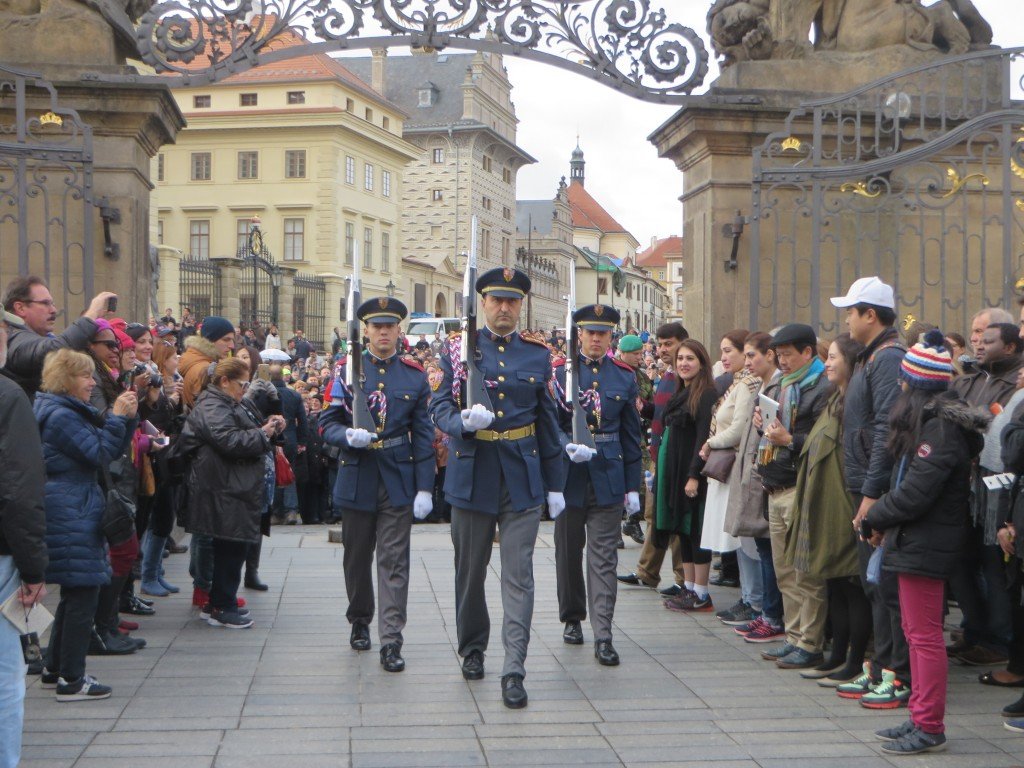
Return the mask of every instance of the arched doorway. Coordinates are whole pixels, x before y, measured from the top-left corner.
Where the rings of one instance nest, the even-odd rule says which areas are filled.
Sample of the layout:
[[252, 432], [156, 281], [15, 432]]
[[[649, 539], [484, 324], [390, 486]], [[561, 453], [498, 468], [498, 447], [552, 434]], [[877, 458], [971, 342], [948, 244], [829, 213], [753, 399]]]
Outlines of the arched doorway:
[[440, 317], [447, 317], [447, 303], [446, 298], [443, 293], [439, 292], [435, 300], [434, 311], [435, 316]]

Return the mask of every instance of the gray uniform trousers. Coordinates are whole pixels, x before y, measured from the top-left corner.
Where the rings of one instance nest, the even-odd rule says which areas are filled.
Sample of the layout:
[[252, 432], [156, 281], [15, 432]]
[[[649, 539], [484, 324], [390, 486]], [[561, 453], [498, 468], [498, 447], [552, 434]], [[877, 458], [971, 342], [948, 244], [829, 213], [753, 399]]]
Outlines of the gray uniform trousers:
[[[595, 641], [612, 640], [612, 622], [617, 594], [616, 568], [618, 563], [617, 544], [621, 538], [620, 525], [622, 514], [622, 503], [598, 507], [595, 499], [592, 486], [588, 483], [585, 508], [568, 507], [555, 521], [555, 529], [557, 592], [561, 622], [580, 621], [586, 619], [588, 603]], [[585, 583], [582, 564], [584, 544], [587, 550], [587, 570]]]
[[375, 604], [371, 569], [376, 548], [378, 590], [380, 606], [378, 630], [381, 645], [394, 643], [401, 647], [403, 640], [402, 631], [406, 623], [410, 561], [410, 540], [413, 516], [410, 506], [392, 507], [385, 488], [382, 482], [378, 490], [378, 503], [376, 513], [344, 509], [342, 521], [344, 543], [343, 566], [349, 605], [346, 616], [349, 622], [369, 625], [373, 619]]
[[498, 515], [452, 507], [451, 530], [455, 553], [456, 621], [460, 656], [464, 657], [475, 651], [485, 651], [489, 642], [490, 626], [484, 586], [492, 551], [496, 525], [500, 532], [501, 588], [503, 615], [502, 638], [505, 655], [502, 675], [515, 674], [525, 676], [525, 662], [529, 642], [534, 603], [533, 554], [540, 522], [541, 506], [518, 512], [513, 510], [507, 489], [502, 481]]

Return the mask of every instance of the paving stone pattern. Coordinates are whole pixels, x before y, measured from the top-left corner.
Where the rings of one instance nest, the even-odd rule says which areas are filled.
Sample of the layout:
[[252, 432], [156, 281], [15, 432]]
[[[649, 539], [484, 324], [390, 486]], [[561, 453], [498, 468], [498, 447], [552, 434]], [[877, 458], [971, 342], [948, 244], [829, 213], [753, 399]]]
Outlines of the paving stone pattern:
[[[593, 658], [591, 629], [585, 624], [586, 645], [564, 646], [557, 612], [552, 524], [541, 527], [535, 561], [537, 599], [526, 681], [531, 703], [525, 710], [511, 711], [500, 704], [501, 622], [497, 552], [487, 585], [493, 633], [484, 681], [465, 682], [461, 677], [455, 637], [452, 546], [447, 526], [422, 525], [414, 527], [410, 617], [406, 633], [404, 674], [386, 674], [379, 665], [376, 626], [372, 628], [374, 650], [358, 654], [349, 649], [340, 546], [328, 543], [325, 527], [277, 528], [263, 550], [262, 577], [272, 586], [268, 593], [244, 591], [257, 626], [241, 632], [209, 627], [192, 613], [186, 555], [166, 559], [169, 580], [182, 586], [182, 594], [157, 600], [158, 615], [140, 620], [149, 647], [129, 657], [88, 658], [88, 671], [115, 689], [112, 699], [100, 702], [59, 704], [30, 677], [23, 768], [210, 768], [289, 768], [414, 768], [474, 766], [585, 766], [759, 768], [873, 768], [893, 765], [936, 768], [999, 768], [1024, 765], [1024, 739], [1004, 729], [998, 712], [1018, 694], [977, 684], [977, 669], [953, 665], [947, 721], [949, 748], [945, 754], [886, 759], [872, 731], [903, 721], [907, 711], [872, 712], [760, 659], [761, 646], [747, 644], [710, 614], [687, 616], [663, 610], [658, 594], [645, 588], [621, 588], [615, 618], [615, 644], [623, 659], [619, 668], [601, 668]], [[713, 596], [722, 609], [737, 600], [736, 590], [714, 589]], [[620, 552], [623, 571], [634, 563], [640, 548], [631, 542]]]

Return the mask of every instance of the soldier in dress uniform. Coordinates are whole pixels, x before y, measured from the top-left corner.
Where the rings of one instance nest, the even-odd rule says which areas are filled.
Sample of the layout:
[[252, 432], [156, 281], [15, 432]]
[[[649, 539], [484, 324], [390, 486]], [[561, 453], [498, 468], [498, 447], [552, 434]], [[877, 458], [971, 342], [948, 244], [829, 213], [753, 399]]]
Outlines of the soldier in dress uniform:
[[412, 518], [424, 519], [431, 511], [434, 474], [433, 428], [426, 414], [430, 392], [425, 372], [418, 363], [401, 357], [396, 350], [400, 321], [407, 316], [406, 306], [394, 298], [370, 298], [357, 309], [357, 317], [365, 324], [368, 347], [362, 354], [362, 380], [358, 384], [367, 395], [369, 408], [376, 424], [375, 433], [352, 427], [351, 394], [340, 378], [332, 386], [332, 405], [319, 417], [324, 441], [340, 449], [337, 477], [333, 491], [334, 510], [342, 516], [344, 547], [343, 565], [349, 605], [346, 615], [352, 626], [350, 645], [356, 651], [370, 650], [369, 626], [375, 609], [371, 568], [376, 547], [378, 585], [380, 658], [385, 671], [400, 672], [405, 668], [401, 653], [407, 608]]
[[[642, 467], [640, 420], [635, 404], [639, 392], [634, 372], [627, 364], [608, 355], [613, 332], [621, 316], [610, 306], [598, 304], [581, 307], [572, 316], [579, 329], [579, 348], [576, 360], [577, 401], [584, 410], [597, 449], [572, 443], [572, 411], [564, 399], [566, 374], [563, 360], [556, 364], [560, 420], [570, 464], [565, 490], [566, 510], [555, 522], [557, 590], [560, 618], [565, 624], [563, 639], [566, 644], [583, 644], [582, 620], [587, 617], [588, 603], [595, 642], [595, 657], [602, 666], [617, 666], [620, 659], [612, 643], [612, 622], [617, 592], [617, 545], [621, 541], [620, 524], [623, 506], [632, 514], [640, 510], [639, 495]], [[587, 548], [587, 576], [584, 582], [582, 555], [585, 544]]]
[[477, 332], [476, 365], [485, 380], [491, 406], [476, 404], [471, 410], [465, 407], [466, 376], [460, 361], [461, 337], [451, 339], [442, 347], [441, 362], [444, 378], [430, 405], [431, 419], [451, 438], [444, 490], [451, 507], [451, 529], [455, 552], [457, 630], [463, 675], [468, 681], [484, 677], [484, 652], [488, 645], [490, 626], [484, 587], [496, 526], [500, 532], [501, 590], [504, 615], [502, 634], [505, 655], [502, 682], [502, 702], [511, 709], [527, 706], [527, 695], [523, 682], [534, 600], [533, 555], [544, 498], [553, 517], [564, 509], [563, 489], [565, 476], [555, 402], [548, 389], [552, 371], [546, 345], [524, 337], [516, 330], [522, 303], [530, 288], [530, 279], [518, 270], [497, 268], [479, 276], [475, 288], [482, 295], [481, 308], [487, 324]]

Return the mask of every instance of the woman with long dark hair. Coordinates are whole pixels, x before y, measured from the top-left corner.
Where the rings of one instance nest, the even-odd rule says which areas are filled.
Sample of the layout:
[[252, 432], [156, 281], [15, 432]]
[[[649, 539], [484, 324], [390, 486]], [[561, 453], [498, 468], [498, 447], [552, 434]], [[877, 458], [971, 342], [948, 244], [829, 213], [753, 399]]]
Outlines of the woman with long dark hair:
[[[901, 755], [944, 750], [944, 721], [948, 665], [943, 636], [945, 582], [961, 558], [961, 547], [967, 536], [972, 461], [980, 454], [990, 414], [972, 409], [954, 393], [946, 391], [953, 376], [952, 362], [940, 330], [931, 330], [906, 355], [899, 370], [903, 391], [890, 411], [888, 450], [895, 460], [892, 487], [869, 511], [865, 520], [872, 545], [883, 548], [881, 568], [897, 574], [903, 628], [908, 642], [913, 685], [909, 701], [910, 718], [902, 725], [876, 732], [885, 753]], [[883, 683], [893, 683], [893, 671], [883, 671]]]
[[701, 472], [705, 464], [699, 451], [708, 438], [714, 405], [718, 398], [708, 352], [700, 342], [688, 338], [681, 343], [675, 361], [678, 387], [666, 406], [664, 417], [665, 430], [658, 454], [656, 504], [656, 526], [659, 545], [671, 533], [679, 534], [684, 574], [684, 588], [682, 593], [665, 601], [666, 608], [678, 611], [712, 611], [713, 604], [708, 591], [711, 557], [711, 551], [700, 548], [707, 483]]

